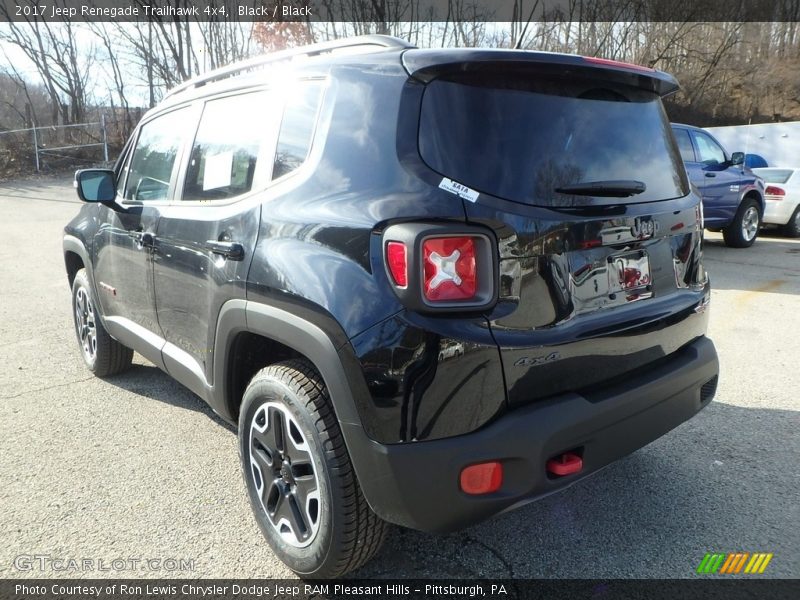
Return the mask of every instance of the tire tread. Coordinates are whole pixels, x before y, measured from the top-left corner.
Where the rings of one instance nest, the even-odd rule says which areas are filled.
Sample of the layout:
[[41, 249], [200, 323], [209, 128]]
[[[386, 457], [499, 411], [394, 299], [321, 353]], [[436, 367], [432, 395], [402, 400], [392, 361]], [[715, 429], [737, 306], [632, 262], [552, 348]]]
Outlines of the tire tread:
[[292, 359], [263, 368], [250, 381], [250, 386], [256, 385], [261, 378], [278, 379], [299, 393], [298, 398], [305, 400], [305, 406], [311, 416], [317, 430], [329, 469], [336, 477], [331, 479], [331, 486], [339, 486], [339, 497], [343, 500], [344, 529], [341, 539], [342, 543], [337, 560], [323, 571], [314, 573], [314, 577], [336, 578], [361, 567], [375, 555], [383, 544], [389, 525], [377, 516], [370, 508], [360, 488], [337, 420], [332, 407], [327, 390], [321, 377], [311, 363], [303, 359]]
[[726, 245], [733, 248], [746, 248], [752, 246], [758, 238], [758, 230], [753, 239], [749, 241], [744, 238], [741, 231], [741, 225], [744, 214], [748, 207], [755, 206], [759, 213], [759, 218], [763, 220], [763, 216], [756, 200], [751, 197], [746, 197], [741, 202], [732, 222], [726, 227], [722, 229], [723, 238]]

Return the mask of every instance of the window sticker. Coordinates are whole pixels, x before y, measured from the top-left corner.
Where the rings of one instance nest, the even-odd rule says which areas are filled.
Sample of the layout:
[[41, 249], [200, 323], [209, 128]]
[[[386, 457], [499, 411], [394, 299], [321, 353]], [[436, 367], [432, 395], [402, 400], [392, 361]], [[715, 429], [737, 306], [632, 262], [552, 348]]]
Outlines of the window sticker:
[[203, 177], [203, 191], [230, 186], [233, 156], [232, 152], [229, 151], [206, 157], [205, 162], [205, 169]]

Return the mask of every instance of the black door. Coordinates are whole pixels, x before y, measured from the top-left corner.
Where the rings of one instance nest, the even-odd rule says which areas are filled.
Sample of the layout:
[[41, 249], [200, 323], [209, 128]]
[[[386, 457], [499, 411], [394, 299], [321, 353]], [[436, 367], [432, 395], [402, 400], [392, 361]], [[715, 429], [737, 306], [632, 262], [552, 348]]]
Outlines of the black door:
[[175, 202], [162, 210], [157, 230], [154, 270], [157, 317], [167, 343], [162, 351], [166, 367], [173, 377], [203, 397], [213, 382], [213, 346], [215, 329], [220, 309], [227, 300], [244, 299], [247, 272], [258, 235], [262, 204], [267, 197], [263, 190], [270, 182], [280, 113], [275, 107], [276, 100], [271, 92], [263, 90], [208, 100], [205, 104], [196, 136], [182, 168]]
[[123, 162], [118, 177], [117, 208], [102, 207], [100, 217], [102, 224], [95, 236], [93, 246], [94, 277], [106, 327], [111, 335], [161, 367], [161, 351], [163, 339], [155, 312], [152, 261], [154, 239], [161, 210], [168, 204], [176, 180], [179, 155], [191, 123], [191, 108], [182, 108], [148, 120], [139, 128], [137, 140]]

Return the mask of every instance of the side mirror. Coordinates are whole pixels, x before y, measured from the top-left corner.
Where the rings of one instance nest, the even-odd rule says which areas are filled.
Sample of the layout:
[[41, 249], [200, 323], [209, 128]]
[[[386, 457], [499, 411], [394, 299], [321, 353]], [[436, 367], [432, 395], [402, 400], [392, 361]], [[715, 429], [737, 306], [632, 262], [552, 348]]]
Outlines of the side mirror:
[[114, 202], [116, 195], [115, 175], [113, 170], [103, 169], [83, 169], [75, 172], [74, 186], [80, 199], [85, 202]]
[[742, 152], [734, 152], [731, 156], [730, 162], [732, 166], [743, 165], [745, 160], [745, 154]]

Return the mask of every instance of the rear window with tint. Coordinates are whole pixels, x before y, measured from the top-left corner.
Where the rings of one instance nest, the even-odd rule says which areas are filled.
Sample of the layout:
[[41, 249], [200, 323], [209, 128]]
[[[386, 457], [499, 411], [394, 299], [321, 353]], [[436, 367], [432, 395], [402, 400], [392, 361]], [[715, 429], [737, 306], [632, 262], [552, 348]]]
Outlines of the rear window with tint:
[[[654, 201], [685, 196], [688, 192], [688, 181], [659, 96], [643, 90], [612, 85], [596, 80], [531, 78], [506, 74], [484, 75], [436, 79], [427, 86], [423, 96], [419, 137], [420, 155], [429, 166], [443, 175], [479, 191], [517, 202], [542, 206], [570, 206], [582, 204]], [[635, 180], [645, 183], [647, 191], [628, 198], [598, 198], [558, 193], [554, 189], [565, 185], [612, 180]]]
[[777, 183], [779, 184], [786, 183], [792, 175], [794, 171], [791, 169], [766, 169], [760, 168], [758, 169], [754, 169], [754, 172], [765, 181], [769, 183]]

